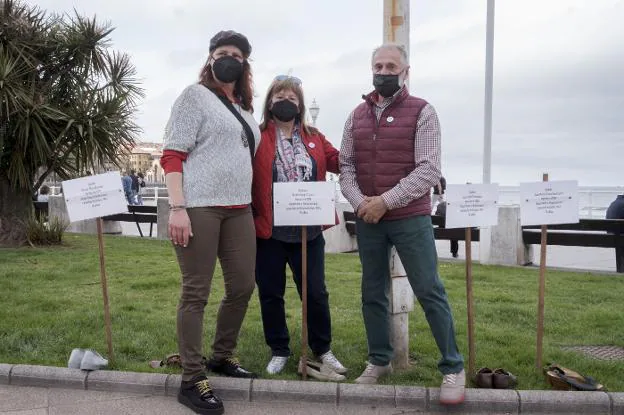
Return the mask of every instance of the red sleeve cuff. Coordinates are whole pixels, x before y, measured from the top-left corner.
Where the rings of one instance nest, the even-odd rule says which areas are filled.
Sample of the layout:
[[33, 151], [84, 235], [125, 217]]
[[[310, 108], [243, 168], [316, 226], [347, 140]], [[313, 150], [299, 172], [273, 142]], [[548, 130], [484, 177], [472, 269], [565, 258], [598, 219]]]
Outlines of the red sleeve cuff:
[[160, 162], [161, 166], [166, 174], [174, 172], [183, 173], [183, 163], [187, 158], [187, 153], [173, 150], [164, 150]]

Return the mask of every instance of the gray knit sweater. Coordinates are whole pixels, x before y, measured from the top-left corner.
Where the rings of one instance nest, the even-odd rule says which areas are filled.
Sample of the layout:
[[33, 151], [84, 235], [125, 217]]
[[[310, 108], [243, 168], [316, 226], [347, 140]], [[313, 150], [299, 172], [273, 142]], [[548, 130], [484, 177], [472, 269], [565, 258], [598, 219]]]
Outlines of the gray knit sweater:
[[[183, 165], [183, 189], [187, 207], [225, 206], [249, 204], [251, 200], [252, 170], [249, 149], [242, 144], [243, 127], [237, 119], [212, 91], [201, 85], [195, 84], [186, 88], [174, 103], [166, 128], [164, 140], [164, 149], [189, 153]], [[260, 132], [257, 123], [252, 114], [235, 105], [253, 131], [256, 151], [260, 141]]]

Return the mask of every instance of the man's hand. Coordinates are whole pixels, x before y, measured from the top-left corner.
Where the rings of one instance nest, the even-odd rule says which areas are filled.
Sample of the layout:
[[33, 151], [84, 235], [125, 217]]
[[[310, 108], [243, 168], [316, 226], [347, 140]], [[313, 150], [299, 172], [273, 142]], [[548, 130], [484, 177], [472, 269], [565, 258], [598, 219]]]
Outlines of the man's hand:
[[362, 211], [363, 213], [364, 208], [368, 203], [370, 198], [366, 197], [365, 198], [360, 204], [356, 210], [356, 214], [359, 218], [363, 218]]
[[376, 196], [372, 197], [366, 197], [364, 202], [360, 206], [357, 213], [359, 217], [367, 223], [374, 224], [378, 223], [388, 210], [388, 208], [381, 196]]

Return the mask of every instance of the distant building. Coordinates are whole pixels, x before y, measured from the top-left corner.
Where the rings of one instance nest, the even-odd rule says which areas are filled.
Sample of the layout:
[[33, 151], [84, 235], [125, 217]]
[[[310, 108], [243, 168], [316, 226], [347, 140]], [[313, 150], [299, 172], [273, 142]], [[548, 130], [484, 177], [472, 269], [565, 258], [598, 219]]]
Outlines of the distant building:
[[129, 156], [128, 161], [128, 170], [133, 170], [136, 172], [146, 172], [151, 166], [151, 155], [149, 152], [145, 152], [140, 148], [134, 148]]
[[124, 169], [128, 171], [133, 170], [144, 173], [146, 177], [146, 182], [164, 182], [164, 176], [161, 174], [162, 170], [160, 167], [159, 162], [162, 155], [162, 143], [141, 142], [137, 142], [135, 146], [121, 163]]

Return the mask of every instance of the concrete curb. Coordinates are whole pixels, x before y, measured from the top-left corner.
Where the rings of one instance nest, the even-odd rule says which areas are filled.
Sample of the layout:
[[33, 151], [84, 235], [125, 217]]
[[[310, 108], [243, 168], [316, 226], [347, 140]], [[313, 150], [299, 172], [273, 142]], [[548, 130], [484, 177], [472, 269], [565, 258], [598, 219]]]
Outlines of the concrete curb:
[[[332, 403], [338, 406], [361, 406], [375, 408], [396, 408], [409, 409], [411, 413], [514, 414], [595, 414], [624, 415], [624, 393], [596, 392], [529, 391], [477, 389], [466, 389], [466, 401], [461, 406], [443, 407], [438, 404], [439, 388], [429, 388], [393, 385], [361, 385], [346, 383], [292, 381], [259, 379], [239, 379], [211, 376], [210, 381], [215, 391], [226, 401], [298, 401], [304, 403]], [[59, 367], [0, 364], [0, 385], [15, 385], [105, 391], [128, 392], [147, 395], [176, 396], [182, 376], [157, 373], [143, 373], [112, 371], [100, 371], [90, 372]]]
[[0, 363], [0, 385], [5, 385], [9, 384], [9, 375], [11, 370], [13, 366], [8, 364], [4, 364]]

